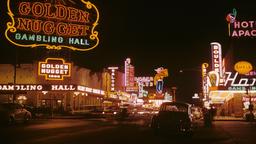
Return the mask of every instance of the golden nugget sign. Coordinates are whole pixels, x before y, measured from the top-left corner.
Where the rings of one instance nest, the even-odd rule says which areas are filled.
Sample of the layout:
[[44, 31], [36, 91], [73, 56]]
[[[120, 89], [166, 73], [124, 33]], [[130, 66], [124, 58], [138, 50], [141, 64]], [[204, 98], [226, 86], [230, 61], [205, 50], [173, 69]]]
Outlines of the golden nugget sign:
[[95, 5], [88, 1], [80, 0], [75, 1], [71, 0], [37, 0], [36, 2], [31, 0], [22, 1], [18, 0], [7, 0], [8, 13], [11, 19], [7, 24], [7, 28], [5, 32], [6, 38], [12, 43], [18, 46], [25, 47], [32, 47], [32, 48], [40, 46], [46, 47], [48, 49], [57, 49], [68, 48], [74, 50], [83, 51], [87, 51], [92, 49], [96, 47], [99, 43], [98, 32], [94, 30], [98, 23], [99, 17], [99, 13]]
[[63, 80], [64, 77], [70, 77], [71, 75], [71, 63], [65, 63], [64, 59], [56, 58], [47, 58], [45, 62], [39, 62], [38, 69], [38, 75], [45, 76], [46, 79], [49, 80]]

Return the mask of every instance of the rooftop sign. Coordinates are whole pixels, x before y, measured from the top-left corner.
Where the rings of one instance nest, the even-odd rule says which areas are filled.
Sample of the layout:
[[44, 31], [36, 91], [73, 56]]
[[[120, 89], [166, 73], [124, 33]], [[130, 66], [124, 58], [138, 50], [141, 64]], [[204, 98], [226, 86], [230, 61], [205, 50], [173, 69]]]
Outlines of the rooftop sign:
[[71, 75], [71, 63], [65, 63], [65, 60], [60, 58], [47, 58], [44, 62], [42, 61], [39, 62], [38, 67], [38, 75], [45, 76], [45, 79], [48, 80], [63, 80], [64, 77], [70, 77]]
[[6, 38], [13, 44], [22, 47], [30, 47], [34, 48], [39, 47], [45, 47], [48, 49], [58, 49], [67, 48], [73, 50], [83, 51], [87, 51], [92, 49], [96, 47], [99, 43], [98, 32], [94, 30], [98, 24], [99, 18], [99, 13], [95, 5], [88, 1], [80, 0], [75, 1], [67, 0], [54, 0], [54, 2], [51, 0], [39, 0], [35, 1], [29, 0], [24, 1], [14, 0], [7, 0], [8, 14], [10, 17], [11, 21], [7, 22], [7, 28], [5, 32]]
[[256, 21], [254, 20], [247, 20], [241, 21], [237, 20], [237, 13], [236, 9], [233, 9], [232, 13], [229, 13], [226, 17], [227, 23], [228, 21], [228, 26], [229, 36], [234, 37], [256, 37]]

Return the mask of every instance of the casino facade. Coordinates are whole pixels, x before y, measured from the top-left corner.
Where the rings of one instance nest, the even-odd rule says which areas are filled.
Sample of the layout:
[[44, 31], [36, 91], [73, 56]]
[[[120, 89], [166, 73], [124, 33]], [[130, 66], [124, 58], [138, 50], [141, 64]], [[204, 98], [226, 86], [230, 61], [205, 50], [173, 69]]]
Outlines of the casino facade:
[[211, 42], [211, 64], [205, 63], [202, 66], [202, 75], [203, 93], [206, 107], [210, 106], [214, 106], [217, 110], [217, 116], [228, 116], [243, 117], [248, 110], [250, 104], [256, 106], [256, 74], [254, 69], [253, 71], [253, 63], [250, 61], [244, 58], [237, 57], [242, 54], [237, 52], [230, 49], [223, 58], [222, 53], [222, 48], [220, 43], [216, 42]]
[[51, 108], [57, 112], [71, 112], [84, 110], [86, 106], [102, 106], [106, 103], [112, 105], [117, 105], [123, 102], [127, 102], [130, 95], [124, 92], [122, 83], [123, 73], [117, 72], [115, 78], [121, 83], [116, 83], [115, 90], [119, 92], [117, 96], [116, 92], [110, 93], [111, 89], [111, 78], [110, 71], [107, 69], [101, 72], [94, 72], [88, 69], [73, 65], [73, 63], [67, 62], [63, 59], [55, 58], [49, 58], [44, 61], [36, 62], [32, 64], [24, 64], [16, 65], [16, 69], [12, 64], [0, 64], [0, 102], [11, 102], [16, 101], [35, 107]]

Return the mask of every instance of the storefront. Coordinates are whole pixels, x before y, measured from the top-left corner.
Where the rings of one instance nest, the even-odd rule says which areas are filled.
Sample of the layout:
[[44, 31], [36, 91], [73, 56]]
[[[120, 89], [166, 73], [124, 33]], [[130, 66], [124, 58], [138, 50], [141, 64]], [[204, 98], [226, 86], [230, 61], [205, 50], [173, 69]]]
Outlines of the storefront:
[[[70, 111], [81, 110], [87, 105], [93, 105], [98, 106], [102, 105], [103, 99], [107, 97], [105, 90], [107, 83], [103, 83], [108, 75], [100, 73], [93, 73], [87, 69], [71, 65], [66, 77], [64, 77], [63, 73], [60, 77], [52, 71], [52, 77], [48, 75], [40, 75], [40, 70], [36, 63], [32, 64], [21, 64], [16, 70], [16, 74], [15, 85], [14, 82], [14, 69], [12, 65], [8, 64], [1, 64], [0, 67], [1, 71], [0, 72], [4, 77], [0, 77], [0, 102], [13, 102], [13, 96], [15, 100], [24, 104], [36, 107], [42, 107], [49, 108], [57, 112]], [[60, 66], [54, 65], [58, 70]], [[53, 70], [54, 68], [52, 64], [50, 69]], [[60, 78], [62, 80], [56, 80], [56, 78]], [[50, 79], [54, 77], [54, 80]], [[55, 73], [57, 71], [55, 68]], [[75, 73], [77, 75], [72, 75]], [[41, 64], [39, 61], [39, 65]], [[43, 71], [46, 72], [47, 70]]]

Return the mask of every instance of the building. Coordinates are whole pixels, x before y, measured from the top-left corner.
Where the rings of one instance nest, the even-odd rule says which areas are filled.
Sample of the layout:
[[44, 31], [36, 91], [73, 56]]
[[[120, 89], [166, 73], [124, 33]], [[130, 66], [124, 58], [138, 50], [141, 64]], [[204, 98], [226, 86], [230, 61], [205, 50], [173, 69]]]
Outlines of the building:
[[[0, 64], [0, 102], [12, 102], [14, 97], [16, 102], [19, 100], [25, 104], [37, 107], [44, 107], [51, 108], [57, 112], [82, 110], [85, 106], [89, 105], [93, 105], [98, 106], [102, 105], [103, 100], [108, 97], [106, 92], [109, 91], [109, 87], [110, 77], [109, 73], [105, 72], [94, 72], [88, 69], [76, 66], [70, 63], [70, 76], [65, 77], [61, 80], [51, 80], [48, 76], [44, 75], [39, 75], [40, 68], [38, 62], [31, 64], [21, 64], [16, 66], [16, 68], [10, 64]], [[50, 68], [54, 70], [54, 67]]]

